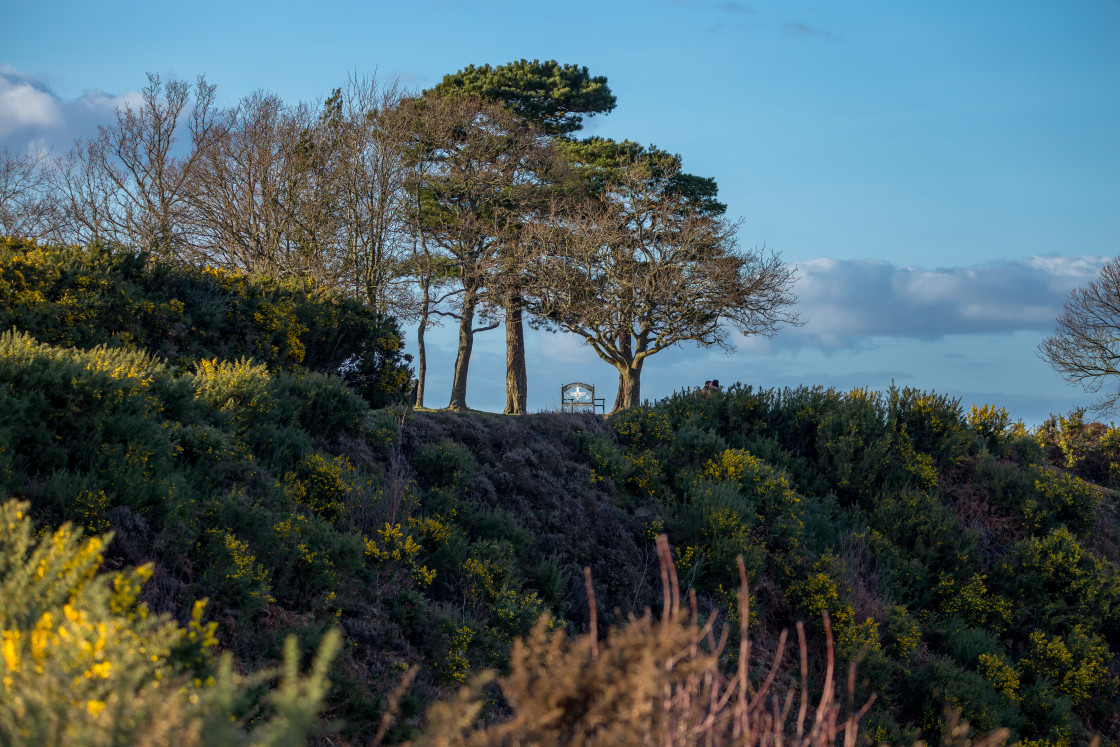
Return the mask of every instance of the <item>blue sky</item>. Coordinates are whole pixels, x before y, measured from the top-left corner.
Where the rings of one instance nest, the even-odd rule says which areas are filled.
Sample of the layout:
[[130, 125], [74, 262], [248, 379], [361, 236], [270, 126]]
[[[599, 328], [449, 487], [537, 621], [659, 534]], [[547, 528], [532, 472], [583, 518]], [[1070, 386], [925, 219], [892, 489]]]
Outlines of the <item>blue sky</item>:
[[[187, 4], [39, 1], [4, 8], [5, 26], [12, 30], [0, 56], [0, 145], [21, 149], [34, 141], [64, 151], [76, 135], [86, 134], [145, 83], [145, 72], [190, 79], [204, 72], [226, 106], [259, 87], [293, 101], [323, 98], [351, 72], [373, 73], [422, 89], [468, 64], [537, 58], [579, 63], [608, 78], [619, 103], [615, 113], [591, 120], [588, 133], [652, 143], [682, 155], [687, 171], [716, 178], [732, 215], [743, 215], [742, 246], [770, 246], [799, 267], [802, 326], [770, 341], [744, 340], [734, 355], [694, 348], [667, 351], [649, 360], [643, 376], [643, 395], [655, 398], [711, 378], [769, 387], [804, 384], [882, 388], [894, 381], [1006, 407], [1030, 423], [1093, 399], [1061, 382], [1034, 354], [1069, 289], [1092, 280], [1101, 262], [1120, 253], [1120, 3], [1115, 0], [946, 2], [728, 2], [693, 0], [546, 3], [442, 0], [405, 4], [369, 2], [196, 2]], [[590, 381], [611, 400], [617, 378], [610, 367], [572, 339], [549, 335], [530, 340], [530, 409], [553, 407], [565, 381]], [[468, 400], [474, 408], [502, 408], [504, 342], [499, 330], [478, 337]], [[443, 405], [449, 390], [453, 340], [437, 333], [429, 377], [430, 405]]]

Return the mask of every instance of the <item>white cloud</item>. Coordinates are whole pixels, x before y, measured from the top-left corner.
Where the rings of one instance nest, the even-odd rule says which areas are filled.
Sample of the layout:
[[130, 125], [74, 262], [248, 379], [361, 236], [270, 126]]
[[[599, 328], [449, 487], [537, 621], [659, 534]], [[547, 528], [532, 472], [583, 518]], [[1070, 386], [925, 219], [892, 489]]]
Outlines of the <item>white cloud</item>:
[[540, 344], [536, 354], [541, 358], [557, 364], [592, 364], [601, 360], [591, 347], [584, 342], [583, 338], [573, 334], [547, 334], [537, 336]]
[[979, 334], [1051, 329], [1069, 291], [1092, 281], [1107, 258], [1093, 257], [1038, 256], [965, 267], [929, 269], [896, 265], [880, 260], [840, 260], [824, 258], [797, 263], [799, 310], [806, 325], [781, 331], [776, 341], [780, 348], [815, 346], [831, 349], [855, 346], [874, 336], [938, 339], [951, 334]]
[[76, 99], [63, 99], [54, 94], [45, 80], [23, 72], [7, 64], [0, 64], [0, 145], [18, 153], [28, 149], [54, 149], [56, 153], [66, 151], [76, 138], [96, 135], [97, 126], [113, 121], [116, 108], [128, 104], [135, 106], [140, 102], [140, 94], [133, 90], [120, 95], [109, 94], [99, 90], [89, 90]]
[[21, 130], [36, 129], [55, 129], [61, 124], [62, 118], [56, 98], [33, 81], [9, 66], [5, 65], [0, 68], [0, 140]]

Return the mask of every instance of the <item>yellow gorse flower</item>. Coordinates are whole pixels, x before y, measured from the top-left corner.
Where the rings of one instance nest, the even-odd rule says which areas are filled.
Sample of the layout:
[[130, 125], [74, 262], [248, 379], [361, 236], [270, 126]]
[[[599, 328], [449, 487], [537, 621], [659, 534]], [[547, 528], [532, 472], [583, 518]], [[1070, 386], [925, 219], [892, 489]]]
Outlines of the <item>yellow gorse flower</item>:
[[21, 633], [19, 630], [5, 630], [0, 633], [0, 653], [8, 669], [13, 672], [20, 672], [20, 659], [18, 650]]

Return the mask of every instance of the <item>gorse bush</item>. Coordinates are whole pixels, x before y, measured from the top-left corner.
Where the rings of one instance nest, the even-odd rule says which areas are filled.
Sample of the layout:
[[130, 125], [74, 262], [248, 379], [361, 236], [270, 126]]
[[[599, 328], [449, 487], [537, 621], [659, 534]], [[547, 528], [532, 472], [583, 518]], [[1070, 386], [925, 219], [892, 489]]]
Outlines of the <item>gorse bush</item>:
[[1093, 482], [1115, 488], [1120, 486], [1120, 430], [1101, 423], [1085, 422], [1085, 410], [1079, 408], [1066, 416], [1051, 415], [1039, 429], [1039, 439], [1051, 462], [1070, 470], [1075, 474]]
[[47, 344], [62, 347], [92, 348], [99, 346], [145, 352], [181, 371], [200, 361], [251, 358], [271, 370], [306, 370], [339, 375], [375, 407], [394, 402], [406, 394], [410, 376], [397, 323], [356, 302], [322, 290], [310, 281], [257, 278], [209, 268], [194, 269], [156, 261], [143, 254], [120, 248], [60, 248], [0, 237], [0, 331], [18, 329]]
[[[234, 674], [229, 654], [216, 658], [216, 625], [200, 623], [204, 601], [196, 604], [187, 628], [164, 616], [151, 614], [137, 598], [152, 570], [148, 567], [97, 575], [110, 536], [85, 538], [68, 524], [35, 540], [26, 504], [10, 501], [0, 507], [0, 646], [0, 743], [14, 745], [62, 744], [75, 745], [143, 744], [150, 745], [299, 745], [317, 725], [319, 712], [328, 689], [327, 669], [339, 643], [335, 634], [325, 637], [306, 678], [299, 675], [296, 649], [289, 645], [284, 668], [243, 676]], [[279, 677], [280, 683], [267, 697], [268, 717], [254, 716], [254, 691]]]

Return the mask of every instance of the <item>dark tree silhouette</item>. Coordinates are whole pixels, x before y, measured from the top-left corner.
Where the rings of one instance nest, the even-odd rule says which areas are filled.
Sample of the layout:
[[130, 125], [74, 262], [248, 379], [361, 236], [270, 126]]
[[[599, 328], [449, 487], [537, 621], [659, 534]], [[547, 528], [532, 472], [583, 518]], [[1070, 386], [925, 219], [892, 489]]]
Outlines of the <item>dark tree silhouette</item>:
[[[1100, 392], [1111, 377], [1120, 376], [1120, 257], [1103, 266], [1096, 280], [1089, 283], [1088, 287], [1072, 290], [1059, 317], [1055, 332], [1039, 345], [1038, 352], [1067, 382], [1079, 384], [1088, 392]], [[1093, 408], [1102, 414], [1115, 412], [1120, 404], [1120, 385], [1113, 389], [1111, 385]]]

